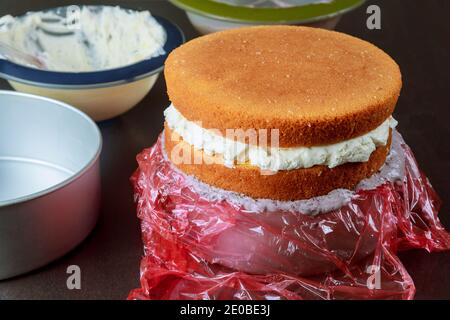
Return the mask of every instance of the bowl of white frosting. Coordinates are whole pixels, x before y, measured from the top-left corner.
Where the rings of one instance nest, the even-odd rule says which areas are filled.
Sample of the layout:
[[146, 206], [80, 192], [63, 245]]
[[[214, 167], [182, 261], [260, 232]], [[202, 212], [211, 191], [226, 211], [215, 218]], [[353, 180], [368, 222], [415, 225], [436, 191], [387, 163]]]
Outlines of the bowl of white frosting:
[[18, 91], [36, 94], [64, 101], [80, 109], [97, 121], [109, 119], [128, 111], [145, 97], [153, 86], [164, 65], [165, 60], [170, 52], [184, 42], [184, 35], [178, 27], [164, 18], [151, 15], [149, 11], [138, 11], [110, 6], [67, 6], [36, 12], [30, 12], [18, 17], [7, 15], [0, 18], [0, 41], [23, 52], [33, 55], [44, 63], [45, 69], [39, 69], [19, 61], [0, 59], [0, 76], [8, 80], [12, 87]]

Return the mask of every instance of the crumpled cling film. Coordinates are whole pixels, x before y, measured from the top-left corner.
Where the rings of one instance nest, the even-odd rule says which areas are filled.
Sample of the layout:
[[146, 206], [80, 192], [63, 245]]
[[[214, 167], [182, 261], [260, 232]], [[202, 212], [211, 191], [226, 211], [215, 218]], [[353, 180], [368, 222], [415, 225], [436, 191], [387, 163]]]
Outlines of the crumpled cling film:
[[145, 150], [137, 158], [139, 167], [131, 179], [135, 189], [138, 216], [141, 221], [144, 256], [141, 262], [141, 287], [130, 292], [128, 299], [264, 299], [268, 300], [291, 299], [413, 299], [415, 291], [414, 283], [396, 254], [398, 250], [421, 248], [431, 251], [450, 250], [450, 236], [444, 229], [437, 216], [440, 202], [428, 180], [420, 170], [409, 147], [402, 143], [405, 165], [403, 182], [386, 182], [371, 190], [358, 190], [346, 205], [332, 212], [312, 215], [286, 211], [272, 212], [253, 212], [222, 199], [215, 201], [203, 197], [192, 187], [192, 180], [176, 169], [164, 156], [161, 137], [153, 147]]

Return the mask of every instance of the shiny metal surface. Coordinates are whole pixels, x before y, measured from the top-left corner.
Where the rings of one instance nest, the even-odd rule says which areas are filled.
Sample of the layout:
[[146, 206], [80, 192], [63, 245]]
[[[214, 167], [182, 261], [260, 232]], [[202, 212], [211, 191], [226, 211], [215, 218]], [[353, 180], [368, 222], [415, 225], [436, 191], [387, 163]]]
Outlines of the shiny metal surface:
[[101, 148], [101, 135], [95, 123], [84, 114], [74, 108], [55, 100], [9, 91], [0, 91], [0, 279], [11, 277], [37, 268], [64, 254], [81, 242], [93, 228], [97, 220], [100, 197], [99, 157]]

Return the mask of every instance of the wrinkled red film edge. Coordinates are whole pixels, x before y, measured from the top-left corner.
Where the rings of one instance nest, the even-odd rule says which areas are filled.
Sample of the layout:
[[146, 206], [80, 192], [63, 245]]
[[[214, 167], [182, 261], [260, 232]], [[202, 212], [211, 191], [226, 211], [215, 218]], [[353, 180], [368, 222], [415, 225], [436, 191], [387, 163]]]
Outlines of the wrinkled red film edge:
[[[422, 248], [430, 252], [450, 249], [450, 234], [445, 231], [438, 218], [440, 200], [425, 175], [421, 172], [409, 147], [404, 145], [406, 163], [405, 180], [400, 184], [386, 183], [373, 190], [358, 191], [351, 203], [331, 213], [309, 216], [297, 213], [282, 212], [272, 213], [271, 217], [243, 210], [223, 201], [214, 203], [200, 197], [189, 185], [182, 174], [164, 158], [160, 138], [154, 146], [141, 152], [137, 157], [139, 167], [131, 178], [134, 187], [138, 216], [141, 221], [144, 255], [141, 261], [140, 275], [141, 288], [130, 291], [128, 299], [234, 299], [238, 300], [321, 299], [413, 299], [415, 292], [414, 283], [396, 254], [400, 250]], [[299, 269], [295, 259], [290, 259], [292, 253], [307, 252], [320, 265], [332, 266], [332, 270], [319, 275], [297, 276]], [[235, 246], [249, 235], [254, 238], [256, 250], [243, 260]], [[335, 234], [341, 239], [355, 240], [354, 246], [343, 253], [335, 250], [332, 239]], [[228, 237], [233, 237], [234, 245], [227, 245]], [[300, 226], [322, 226], [312, 230]], [[282, 217], [283, 225], [272, 219]], [[256, 273], [240, 271], [250, 268]], [[374, 284], [376, 288], [368, 288], [368, 283]], [[377, 270], [378, 279], [374, 276], [373, 270]], [[306, 268], [300, 272], [311, 273]], [[259, 232], [252, 233], [256, 226]]]

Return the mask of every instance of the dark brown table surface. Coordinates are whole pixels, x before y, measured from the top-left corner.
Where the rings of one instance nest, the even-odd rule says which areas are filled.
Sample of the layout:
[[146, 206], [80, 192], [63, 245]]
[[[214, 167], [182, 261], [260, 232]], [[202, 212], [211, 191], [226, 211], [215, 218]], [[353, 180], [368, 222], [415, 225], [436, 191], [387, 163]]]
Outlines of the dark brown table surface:
[[[10, 280], [0, 281], [0, 299], [125, 299], [130, 290], [139, 286], [139, 263], [142, 250], [139, 225], [135, 212], [129, 178], [136, 167], [135, 154], [154, 143], [163, 126], [163, 111], [169, 104], [163, 77], [160, 77], [148, 96], [136, 107], [124, 115], [99, 124], [103, 135], [104, 145], [101, 158], [102, 172], [102, 202], [101, 215], [97, 226], [90, 236], [72, 252], [43, 268]], [[448, 20], [450, 0], [386, 0], [368, 2], [381, 5], [382, 29], [374, 31], [366, 29], [367, 4], [344, 16], [338, 26], [338, 30], [370, 41], [386, 51], [398, 62], [402, 69], [404, 85], [395, 115], [399, 123], [399, 129], [415, 152], [417, 159], [444, 201], [440, 214], [441, 221], [450, 230], [450, 109], [449, 105], [450, 83], [450, 24]], [[415, 250], [399, 254], [415, 282], [418, 299], [450, 299], [450, 252], [429, 254], [424, 251]], [[197, 35], [183, 12], [166, 1], [147, 0], [109, 1], [17, 0], [1, 0], [0, 15], [9, 14], [18, 15], [27, 11], [71, 4], [113, 4], [139, 9], [149, 9], [152, 13], [166, 17], [179, 25], [189, 39]], [[82, 290], [68, 290], [66, 286], [66, 268], [70, 265], [77, 265], [81, 267]], [[11, 89], [5, 81], [0, 80], [0, 89]]]

